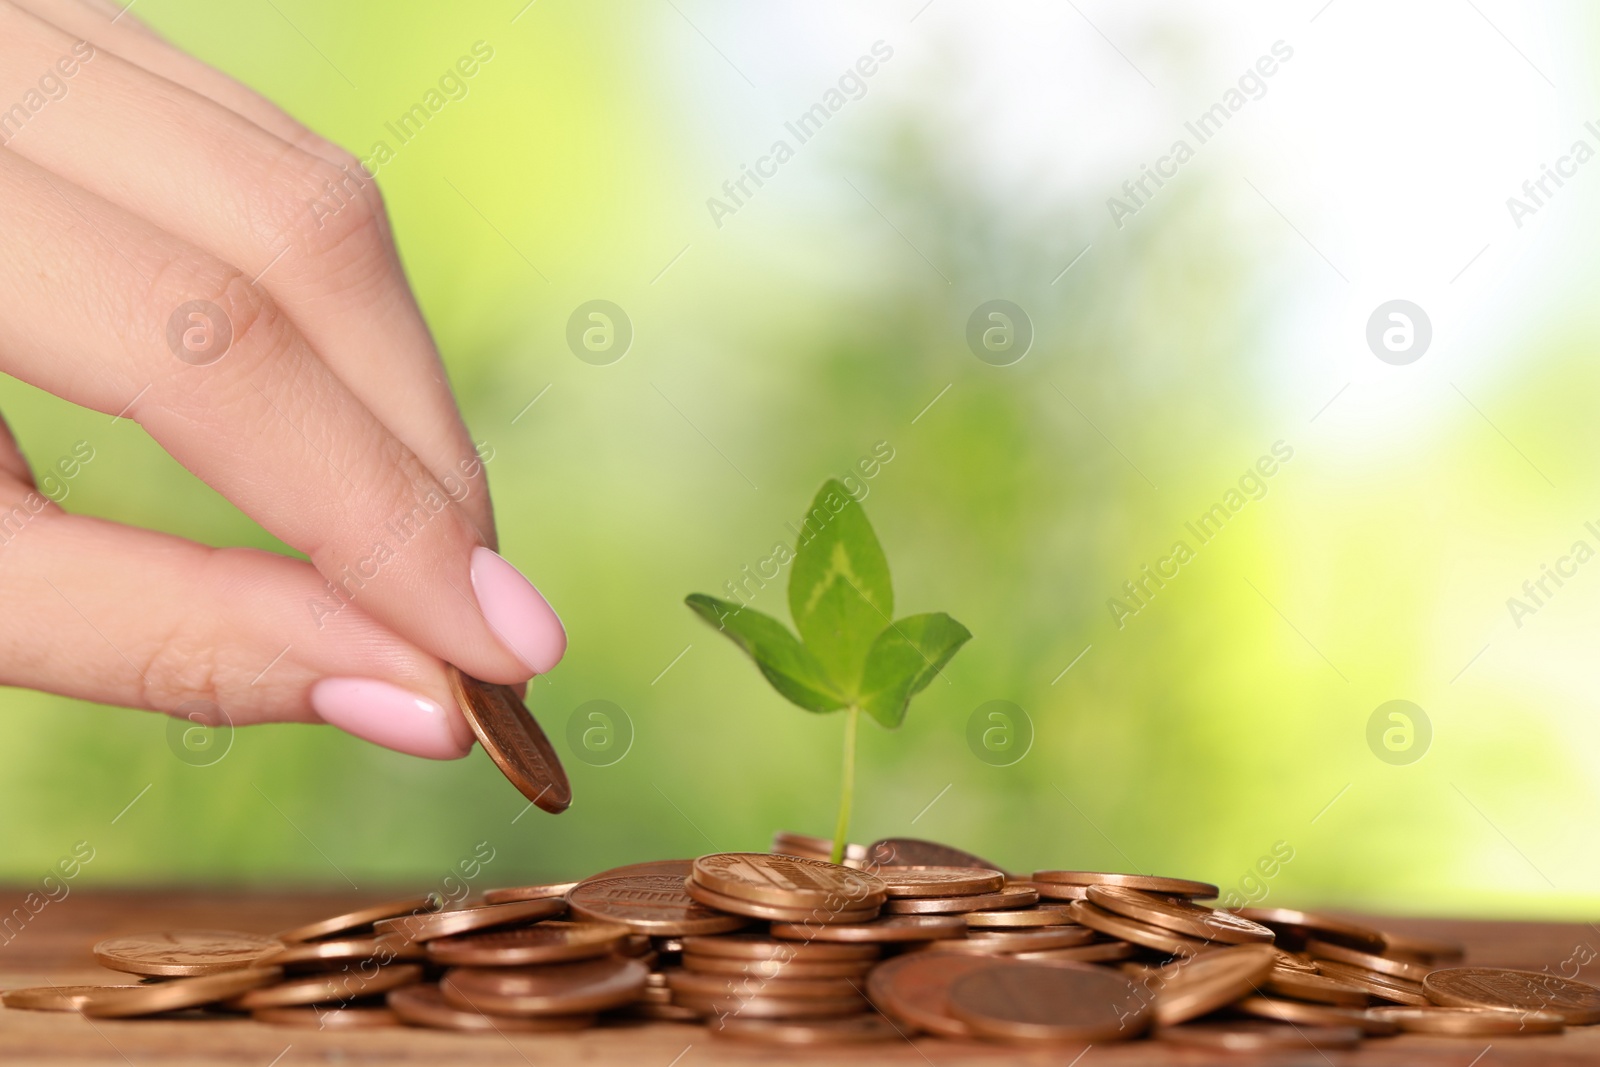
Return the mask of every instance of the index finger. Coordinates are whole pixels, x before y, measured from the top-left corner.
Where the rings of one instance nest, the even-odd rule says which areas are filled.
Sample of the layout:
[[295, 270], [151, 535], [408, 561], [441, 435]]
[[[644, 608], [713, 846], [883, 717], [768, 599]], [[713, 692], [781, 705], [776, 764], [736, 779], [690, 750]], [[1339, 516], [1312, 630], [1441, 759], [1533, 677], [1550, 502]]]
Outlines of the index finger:
[[[326, 599], [306, 605], [320, 619], [358, 601], [366, 612], [420, 647], [486, 681], [512, 683], [551, 668], [566, 649], [560, 621], [535, 588], [487, 546], [444, 486], [323, 363], [270, 297], [229, 265], [7, 153], [0, 153], [0, 219], [12, 254], [0, 257], [0, 290], [14, 295], [0, 305], [0, 349], [13, 373], [77, 403], [135, 418], [180, 462], [223, 493], [280, 539], [306, 553], [328, 580]], [[190, 349], [182, 333], [213, 331]]]
[[[458, 500], [488, 546], [496, 545], [492, 507], [471, 440], [460, 417], [436, 347], [408, 286], [376, 184], [355, 158], [326, 144], [317, 152], [295, 147], [317, 139], [280, 112], [270, 130], [209, 97], [109, 52], [94, 52], [53, 23], [3, 2], [0, 12], [0, 98], [20, 97], [40, 70], [61, 69], [71, 88], [6, 146], [56, 174], [228, 263], [236, 265], [268, 291], [329, 368], [443, 483], [466, 482], [468, 490]], [[75, 3], [44, 3], [50, 18], [87, 13]], [[117, 47], [158, 42], [124, 30]], [[52, 65], [63, 56], [77, 59], [59, 68]]]

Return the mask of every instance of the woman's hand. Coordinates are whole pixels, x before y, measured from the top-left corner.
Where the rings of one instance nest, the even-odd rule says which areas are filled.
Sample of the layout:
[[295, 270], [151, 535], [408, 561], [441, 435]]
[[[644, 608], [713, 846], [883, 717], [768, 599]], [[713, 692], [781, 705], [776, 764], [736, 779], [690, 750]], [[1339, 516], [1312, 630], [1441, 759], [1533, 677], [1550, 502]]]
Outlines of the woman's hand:
[[473, 738], [449, 694], [445, 661], [489, 682], [516, 683], [554, 667], [566, 645], [560, 621], [535, 588], [498, 555], [485, 474], [402, 271], [378, 191], [353, 156], [312, 134], [255, 93], [164, 43], [108, 0], [0, 0], [0, 369], [76, 403], [141, 424], [169, 453], [311, 562], [246, 549], [221, 549], [61, 511], [39, 491], [19, 448], [0, 426], [0, 681], [102, 702], [171, 712], [214, 705], [234, 723], [323, 720], [390, 748], [441, 759], [466, 754]]

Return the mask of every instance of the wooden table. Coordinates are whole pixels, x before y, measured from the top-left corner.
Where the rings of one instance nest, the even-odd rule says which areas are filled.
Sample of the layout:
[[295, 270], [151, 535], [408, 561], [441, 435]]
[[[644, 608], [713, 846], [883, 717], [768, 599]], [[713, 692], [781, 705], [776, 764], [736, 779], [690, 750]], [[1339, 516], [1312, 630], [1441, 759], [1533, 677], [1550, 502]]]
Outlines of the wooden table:
[[[935, 1067], [1007, 1063], [1088, 1067], [1107, 1065], [1291, 1064], [1318, 1067], [1353, 1065], [1484, 1067], [1531, 1065], [1600, 1064], [1600, 1026], [1577, 1029], [1558, 1036], [1484, 1039], [1439, 1039], [1411, 1035], [1367, 1041], [1359, 1051], [1240, 1057], [1212, 1056], [1151, 1042], [1095, 1046], [1079, 1061], [1077, 1049], [1025, 1050], [924, 1038], [896, 1045], [793, 1052], [748, 1046], [713, 1037], [702, 1027], [674, 1024], [622, 1025], [574, 1034], [498, 1036], [464, 1035], [413, 1029], [339, 1033], [275, 1027], [234, 1019], [92, 1021], [72, 1014], [4, 1010], [0, 1012], [0, 1064], [196, 1067], [214, 1064], [291, 1067], [307, 1064], [455, 1064], [536, 1067], [573, 1064], [678, 1067], [755, 1063], [885, 1063]], [[112, 933], [185, 928], [227, 928], [268, 933], [380, 898], [371, 894], [212, 892], [76, 892], [43, 908], [18, 931], [15, 919], [0, 932], [0, 986], [126, 981], [94, 964], [89, 949], [95, 941]], [[1577, 924], [1521, 923], [1380, 919], [1368, 920], [1392, 930], [1461, 940], [1473, 964], [1537, 968], [1600, 954], [1600, 928]], [[1599, 961], [1582, 969], [1580, 976], [1600, 985]], [[0, 899], [17, 902], [27, 890], [12, 890]]]

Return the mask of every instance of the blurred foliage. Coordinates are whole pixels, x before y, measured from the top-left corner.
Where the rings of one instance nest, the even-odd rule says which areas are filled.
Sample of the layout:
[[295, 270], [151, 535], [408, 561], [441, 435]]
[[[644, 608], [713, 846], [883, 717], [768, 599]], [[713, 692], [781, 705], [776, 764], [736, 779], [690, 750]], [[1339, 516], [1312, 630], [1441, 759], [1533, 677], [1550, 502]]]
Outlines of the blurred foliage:
[[[738, 165], [738, 152], [716, 142], [698, 87], [717, 62], [669, 5], [571, 4], [470, 3], [144, 0], [140, 15], [359, 154], [478, 39], [496, 57], [380, 174], [404, 256], [476, 437], [488, 443], [503, 548], [561, 611], [572, 641], [566, 662], [531, 687], [531, 704], [565, 755], [567, 716], [586, 700], [614, 700], [633, 720], [633, 749], [611, 767], [568, 759], [578, 801], [559, 820], [531, 812], [480, 752], [454, 765], [409, 759], [317, 727], [271, 726], [239, 731], [225, 760], [200, 769], [173, 758], [165, 718], [9, 691], [0, 707], [1, 874], [27, 881], [84, 838], [96, 845], [95, 882], [407, 883], [435, 880], [486, 839], [498, 849], [484, 884], [578, 873], [635, 860], [764, 846], [773, 831], [829, 832], [841, 719], [797, 715], [681, 605], [690, 590], [718, 590], [769, 554], [814, 488], [887, 441], [895, 456], [869, 484], [869, 508], [912, 612], [947, 608], [976, 638], [920, 699], [897, 738], [863, 725], [857, 839], [911, 834], [947, 840], [1011, 866], [1134, 869], [1208, 878], [1234, 888], [1280, 840], [1295, 853], [1268, 884], [1272, 900], [1422, 910], [1560, 912], [1594, 905], [1597, 865], [1566, 841], [1595, 791], [1562, 734], [1587, 728], [1569, 687], [1529, 688], [1515, 660], [1491, 655], [1451, 685], [1542, 551], [1582, 525], [1540, 496], [1468, 412], [1438, 414], [1431, 437], [1379, 454], [1334, 411], [1309, 423], [1321, 399], [1276, 392], [1281, 353], [1260, 336], [1260, 322], [1320, 268], [1241, 213], [1198, 164], [1138, 221], [1060, 274], [1105, 222], [1091, 197], [1023, 198], [979, 181], [947, 147], [954, 115], [883, 106], [859, 114], [718, 230], [703, 202]], [[100, 450], [67, 506], [220, 544], [273, 544], [237, 511], [166, 458], [135, 426], [91, 415], [7, 380], [0, 399], [30, 457], [43, 462], [87, 438]], [[1123, 629], [1105, 603], [1282, 439], [1295, 458]], [[962, 341], [970, 309], [999, 295], [1028, 308], [1037, 333], [1032, 352], [1010, 368], [979, 363]], [[562, 338], [572, 308], [601, 296], [627, 308], [637, 336], [625, 360], [600, 368], [573, 359]], [[1366, 718], [1379, 703], [1403, 695], [1433, 715], [1434, 748], [1419, 764], [1394, 768], [1366, 751]], [[966, 748], [967, 716], [993, 698], [1025, 707], [1037, 736], [1015, 766], [990, 767]], [[1547, 410], [1578, 434], [1572, 390], [1497, 395], [1496, 412]], [[780, 614], [786, 573], [758, 593], [755, 606]]]

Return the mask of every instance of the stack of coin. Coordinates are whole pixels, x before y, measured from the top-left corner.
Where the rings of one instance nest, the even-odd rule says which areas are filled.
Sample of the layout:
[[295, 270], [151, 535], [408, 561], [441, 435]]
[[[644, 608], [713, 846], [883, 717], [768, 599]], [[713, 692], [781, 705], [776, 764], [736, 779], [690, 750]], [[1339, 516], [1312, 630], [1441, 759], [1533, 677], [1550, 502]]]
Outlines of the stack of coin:
[[758, 853], [724, 853], [696, 858], [683, 887], [690, 897], [704, 906], [735, 915], [780, 922], [853, 923], [876, 918], [888, 895], [885, 885], [871, 873], [803, 857]]
[[1544, 972], [1465, 967], [1458, 945], [1372, 929], [1341, 918], [1279, 908], [1224, 910], [1197, 903], [1218, 893], [1209, 883], [1147, 875], [1044, 870], [1022, 880], [970, 853], [932, 842], [896, 838], [852, 849], [853, 867], [818, 858], [829, 842], [783, 833], [774, 853], [730, 853], [635, 864], [574, 881], [490, 890], [479, 903], [442, 910], [436, 895], [388, 902], [267, 936], [221, 931], [123, 935], [100, 942], [93, 951], [103, 966], [142, 977], [142, 984], [10, 990], [6, 1007], [126, 1017], [202, 1009], [283, 1025], [353, 1028], [400, 1025], [500, 1033], [575, 1030], [618, 1018], [707, 1025], [719, 1038], [794, 1046], [882, 1041], [917, 1034], [1029, 1044], [1080, 1044], [1145, 1037], [1208, 1049], [1251, 1051], [1332, 1049], [1399, 1032], [1490, 1038], [1544, 1034], [1600, 1022], [1600, 989]]
[[1041, 899], [1039, 884], [1012, 879], [996, 867], [883, 866], [874, 870], [890, 889], [885, 912], [891, 915], [956, 922], [967, 929], [968, 936], [927, 940], [905, 950], [983, 956], [1004, 956], [1040, 960], [1068, 960], [1102, 962], [1126, 958], [1134, 951], [1127, 943], [1103, 937], [1074, 919], [1067, 904]]
[[[706, 1019], [715, 1031], [722, 1031], [730, 1020], [828, 1020], [860, 1015], [870, 1010], [863, 992], [865, 979], [881, 955], [877, 944], [814, 940], [782, 940], [769, 932], [684, 938], [681, 966], [668, 972], [665, 979], [675, 1005]], [[850, 1032], [863, 1035], [871, 1032], [858, 1027]], [[798, 1025], [789, 1032], [799, 1033]]]
[[702, 1014], [677, 1003], [666, 979], [680, 966], [686, 938], [730, 933], [752, 925], [748, 918], [727, 914], [697, 903], [684, 888], [694, 861], [672, 860], [638, 864], [606, 871], [576, 884], [566, 895], [573, 919], [583, 922], [614, 924], [648, 942], [651, 968], [637, 999], [626, 1011], [633, 1016], [661, 1021], [694, 1022], [703, 1018]]
[[[523, 900], [434, 915], [435, 928], [412, 933], [424, 940], [428, 962], [445, 970], [437, 986], [390, 994], [390, 1007], [408, 1024], [456, 1029], [487, 1029], [484, 1017], [491, 1026], [521, 1031], [580, 1029], [594, 1024], [598, 1012], [632, 1005], [647, 983], [652, 946], [620, 923], [563, 921], [551, 917], [567, 911], [563, 897], [528, 893]], [[478, 924], [471, 917], [509, 908], [525, 908], [530, 925]], [[446, 916], [459, 917], [447, 932], [442, 932]]]
[[1105, 935], [1115, 937], [1167, 957], [1191, 958], [1223, 945], [1244, 944], [1272, 944], [1275, 939], [1272, 929], [1232, 913], [1195, 903], [1193, 898], [1215, 896], [1216, 887], [1187, 880], [1149, 876], [1091, 875], [1080, 872], [1039, 871], [1034, 878], [1039, 882], [1052, 885], [1051, 878], [1073, 877], [1075, 886], [1083, 888], [1085, 896], [1064, 906], [1074, 920]]

